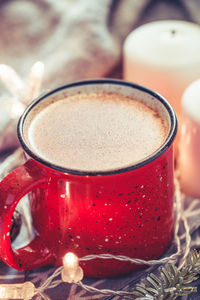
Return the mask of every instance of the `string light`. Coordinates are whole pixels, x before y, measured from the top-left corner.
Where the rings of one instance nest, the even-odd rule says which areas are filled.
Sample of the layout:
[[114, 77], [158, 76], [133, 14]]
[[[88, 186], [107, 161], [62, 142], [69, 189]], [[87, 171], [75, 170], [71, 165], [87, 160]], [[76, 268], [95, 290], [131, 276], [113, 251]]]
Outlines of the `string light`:
[[[114, 295], [125, 296], [132, 295], [132, 292], [124, 291], [117, 291], [105, 289], [98, 289], [92, 286], [88, 286], [81, 281], [83, 278], [83, 271], [79, 265], [79, 261], [83, 261], [90, 260], [98, 258], [105, 259], [115, 259], [119, 260], [136, 262], [138, 261], [129, 257], [112, 255], [110, 254], [90, 255], [83, 257], [79, 259], [74, 253], [68, 252], [63, 258], [63, 265], [54, 271], [54, 272], [40, 287], [36, 288], [32, 282], [26, 282], [22, 284], [0, 284], [0, 300], [19, 299], [30, 300], [37, 295], [39, 295], [44, 299], [49, 299], [47, 295], [44, 293], [45, 289], [54, 288], [62, 282], [75, 283], [80, 286], [87, 291], [91, 293], [98, 293], [106, 295]], [[172, 253], [169, 257], [165, 257], [159, 260], [155, 261], [156, 260], [145, 262], [148, 264], [154, 265], [159, 263], [161, 264], [167, 261], [173, 260], [180, 255], [180, 241], [185, 239], [186, 245], [186, 251], [187, 255], [191, 245], [190, 233], [189, 229], [188, 218], [194, 214], [194, 211], [198, 215], [196, 207], [200, 200], [194, 202], [190, 204], [187, 210], [183, 211], [184, 203], [185, 201], [181, 202], [181, 198], [180, 189], [177, 181], [175, 181], [176, 187], [175, 209], [176, 213], [175, 236], [175, 242], [177, 249], [176, 253]], [[180, 224], [181, 220], [184, 221], [184, 234], [179, 235]], [[59, 274], [63, 280], [55, 280]]]
[[71, 252], [70, 252], [66, 254], [63, 259], [63, 267], [64, 267], [61, 273], [61, 277], [64, 282], [72, 283], [72, 282], [76, 283], [82, 280], [83, 278], [83, 271], [81, 267], [80, 268], [78, 258], [75, 254]]
[[0, 65], [0, 78], [6, 87], [14, 97], [23, 98], [24, 84], [24, 83], [22, 80], [13, 68], [7, 65], [1, 64]]
[[13, 98], [12, 104], [9, 110], [11, 118], [16, 119], [14, 118], [19, 118], [23, 112], [25, 108], [25, 105], [19, 101], [17, 101], [14, 99]]
[[7, 65], [1, 64], [0, 65], [0, 78], [2, 82], [3, 82], [5, 86], [16, 99], [17, 100], [22, 102], [25, 104], [27, 104], [36, 97], [38, 96], [41, 86], [44, 74], [44, 65], [42, 62], [38, 61], [39, 62], [34, 63], [31, 69], [26, 82], [23, 81], [13, 68]]
[[35, 287], [33, 283], [29, 281], [21, 284], [1, 284], [0, 287], [0, 299], [20, 299], [29, 300], [33, 298], [35, 291]]
[[[9, 124], [15, 128], [13, 124], [14, 120], [18, 119], [23, 112], [27, 104], [32, 100], [39, 94], [44, 72], [44, 66], [42, 62], [36, 62], [32, 67], [29, 74], [28, 78], [26, 82], [24, 82], [13, 68], [7, 65], [0, 64], [0, 79], [5, 86], [11, 94], [7, 99], [5, 105], [10, 116]], [[36, 292], [38, 293], [33, 283], [31, 282], [24, 282], [26, 283], [10, 284], [0, 284], [0, 299], [20, 299], [27, 300], [32, 299]], [[17, 155], [18, 151], [14, 157], [15, 159]], [[6, 164], [7, 167], [7, 161]]]
[[39, 95], [43, 79], [44, 71], [44, 64], [39, 61], [34, 63], [32, 67], [26, 80], [23, 80], [12, 67], [8, 66], [9, 65], [0, 64], [0, 80], [8, 91], [10, 95], [7, 95], [7, 93], [3, 93], [0, 97], [0, 111], [3, 110], [3, 126], [0, 130], [0, 152], [5, 151], [8, 149], [16, 147], [17, 143], [16, 132], [16, 128], [17, 122], [20, 116], [28, 104]]
[[[19, 299], [28, 300], [32, 299], [35, 295], [40, 294], [43, 298], [43, 291], [48, 288], [54, 287], [63, 281], [69, 283], [76, 283], [86, 290], [93, 292], [98, 292], [104, 294], [112, 294], [119, 295], [120, 291], [104, 290], [99, 290], [93, 287], [84, 285], [81, 281], [83, 278], [83, 271], [79, 264], [79, 259], [75, 254], [70, 252], [65, 255], [63, 259], [63, 266], [56, 270], [47, 280], [42, 286], [36, 289], [32, 282], [28, 282], [16, 284], [0, 284], [0, 300], [5, 299]], [[0, 65], [0, 78], [13, 96], [13, 102], [11, 103], [11, 110], [10, 112], [12, 117], [18, 117], [27, 103], [38, 95], [42, 81], [44, 70], [44, 65], [40, 62], [36, 62], [32, 67], [25, 86], [24, 83], [14, 70], [10, 67], [5, 65]], [[175, 235], [174, 240], [178, 250], [169, 257], [165, 257], [160, 260], [147, 262], [146, 264], [153, 265], [171, 260], [173, 260], [179, 256], [181, 251], [181, 240], [185, 238], [186, 244], [186, 249], [184, 259], [189, 252], [191, 241], [189, 227], [187, 220], [191, 213], [199, 213], [194, 209], [184, 211], [180, 199], [180, 190], [178, 185], [176, 182], [176, 192], [178, 193], [176, 196], [176, 218]], [[115, 259], [135, 262], [133, 263], [138, 263], [139, 261], [126, 257], [104, 254], [98, 255], [91, 255], [86, 257], [82, 257], [80, 261], [96, 259], [98, 257], [102, 259]], [[180, 222], [183, 221], [185, 232], [182, 236], [179, 236]], [[62, 279], [55, 282], [52, 281], [60, 274]]]
[[24, 98], [24, 99], [21, 100], [26, 104], [28, 104], [28, 103], [39, 95], [39, 92], [41, 87], [42, 81], [44, 74], [44, 65], [42, 62], [38, 61], [32, 67], [29, 74], [27, 81]]

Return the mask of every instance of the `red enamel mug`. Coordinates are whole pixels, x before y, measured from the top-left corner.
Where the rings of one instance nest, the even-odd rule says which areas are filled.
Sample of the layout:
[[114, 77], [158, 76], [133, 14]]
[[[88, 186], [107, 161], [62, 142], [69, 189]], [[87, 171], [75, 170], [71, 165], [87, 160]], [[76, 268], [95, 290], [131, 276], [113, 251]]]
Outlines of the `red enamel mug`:
[[[91, 254], [100, 254], [107, 253], [115, 255], [122, 255], [147, 260], [159, 258], [167, 249], [173, 236], [174, 216], [173, 210], [174, 192], [174, 178], [173, 143], [177, 130], [177, 120], [174, 110], [162, 96], [153, 91], [138, 85], [119, 80], [107, 79], [98, 79], [72, 83], [54, 90], [40, 97], [30, 104], [20, 119], [18, 126], [18, 137], [27, 159], [24, 165], [20, 166], [3, 179], [0, 184], [0, 257], [8, 265], [19, 270], [27, 270], [50, 264], [61, 265], [64, 254], [70, 251], [81, 257]], [[95, 171], [91, 172], [64, 168], [42, 159], [36, 151], [31, 150], [24, 137], [24, 125], [30, 113], [51, 98], [62, 97], [69, 93], [80, 94], [86, 89], [92, 91], [100, 90], [113, 91], [117, 93], [125, 93], [131, 97], [144, 101], [152, 102], [158, 111], [162, 111], [162, 116], [169, 125], [168, 135], [159, 149], [138, 163], [123, 168], [105, 171]], [[28, 245], [19, 249], [12, 249], [10, 238], [10, 228], [12, 215], [20, 199], [29, 192], [29, 198], [35, 237]], [[127, 262], [121, 262], [111, 259], [97, 259], [89, 261], [81, 261], [85, 276], [98, 277], [113, 277], [127, 274], [141, 267]]]

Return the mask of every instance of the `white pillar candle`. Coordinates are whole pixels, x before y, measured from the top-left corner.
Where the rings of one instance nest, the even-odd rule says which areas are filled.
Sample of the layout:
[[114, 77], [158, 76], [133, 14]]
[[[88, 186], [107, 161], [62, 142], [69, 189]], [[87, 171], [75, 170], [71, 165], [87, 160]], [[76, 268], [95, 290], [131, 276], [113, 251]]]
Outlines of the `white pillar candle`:
[[171, 104], [177, 113], [179, 121], [181, 120], [181, 101], [182, 93], [190, 83], [200, 77], [200, 26], [189, 22], [174, 20], [167, 20], [165, 21], [158, 21], [145, 24], [132, 31], [126, 39], [124, 44], [123, 53], [123, 75], [124, 79], [133, 82], [144, 85], [162, 94]]
[[181, 188], [183, 192], [191, 196], [200, 197], [200, 78], [188, 86], [183, 95], [182, 100], [182, 107], [183, 111], [182, 122], [182, 126], [180, 132], [179, 152], [178, 163], [180, 174], [180, 180]]

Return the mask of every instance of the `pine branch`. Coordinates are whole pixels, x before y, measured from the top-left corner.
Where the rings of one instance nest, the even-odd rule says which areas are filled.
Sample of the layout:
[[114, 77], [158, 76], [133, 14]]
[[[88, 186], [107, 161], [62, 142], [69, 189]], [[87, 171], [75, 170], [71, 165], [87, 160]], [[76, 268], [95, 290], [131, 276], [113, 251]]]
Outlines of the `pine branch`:
[[159, 273], [158, 277], [151, 272], [146, 278], [142, 280], [141, 284], [137, 284], [135, 289], [133, 290], [132, 295], [124, 298], [124, 299], [131, 300], [133, 299], [138, 300], [173, 300], [180, 296], [187, 295], [194, 292], [197, 292], [197, 288], [188, 285], [198, 279], [200, 274], [200, 252], [196, 250], [193, 250], [186, 260], [181, 270], [179, 270], [173, 263], [169, 263], [164, 266], [159, 268]]

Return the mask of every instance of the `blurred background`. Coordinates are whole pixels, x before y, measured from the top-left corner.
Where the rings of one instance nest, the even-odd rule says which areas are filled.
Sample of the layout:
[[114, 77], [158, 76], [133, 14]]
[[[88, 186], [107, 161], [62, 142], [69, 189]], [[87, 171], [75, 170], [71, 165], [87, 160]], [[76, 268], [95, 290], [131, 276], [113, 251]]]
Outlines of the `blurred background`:
[[101, 0], [97, 1], [87, 0], [61, 0], [57, 1], [51, 0], [0, 0], [0, 63], [11, 65], [22, 77], [26, 76], [32, 64], [36, 61], [41, 60], [45, 66], [45, 72], [43, 88], [51, 89], [56, 86], [67, 82], [86, 78], [108, 76], [121, 77], [122, 48], [124, 40], [131, 31], [142, 24], [157, 20], [174, 19], [185, 20], [196, 23], [200, 23], [200, 0]]

